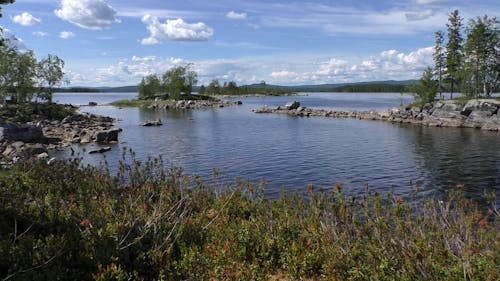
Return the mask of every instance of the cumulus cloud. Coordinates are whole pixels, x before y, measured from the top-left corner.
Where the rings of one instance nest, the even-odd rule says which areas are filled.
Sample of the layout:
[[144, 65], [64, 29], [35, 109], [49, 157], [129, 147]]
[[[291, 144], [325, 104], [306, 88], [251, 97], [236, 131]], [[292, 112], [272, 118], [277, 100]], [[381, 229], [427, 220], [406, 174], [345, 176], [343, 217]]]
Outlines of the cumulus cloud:
[[115, 10], [103, 0], [62, 0], [60, 9], [55, 10], [54, 13], [60, 18], [82, 28], [94, 30], [100, 30], [110, 28], [112, 24], [120, 22], [116, 17], [116, 10]]
[[207, 85], [213, 79], [218, 79], [222, 82], [229, 81], [234, 81], [239, 85], [257, 83], [263, 80], [271, 84], [291, 85], [308, 84], [343, 83], [370, 81], [415, 79], [420, 77], [427, 66], [432, 66], [432, 47], [427, 47], [408, 52], [403, 52], [396, 50], [387, 50], [370, 57], [314, 57], [306, 56], [278, 57], [274, 56], [230, 59], [214, 59], [190, 61], [180, 58], [152, 56], [134, 56], [130, 58], [121, 60], [113, 64], [91, 69], [86, 65], [79, 73], [88, 79], [85, 83], [91, 83], [95, 85], [127, 85], [137, 83], [146, 75], [157, 73], [163, 73], [174, 66], [183, 65], [189, 62], [194, 63], [193, 68], [198, 74], [199, 84]]
[[35, 17], [29, 13], [25, 12], [22, 13], [13, 17], [12, 19], [14, 22], [23, 26], [30, 26], [35, 25], [40, 23], [41, 21], [40, 19]]
[[37, 32], [32, 32], [32, 35], [38, 37], [45, 37], [49, 35], [48, 33], [41, 31], [35, 31]]
[[424, 10], [426, 11], [412, 12], [407, 12], [405, 15], [406, 19], [409, 21], [415, 21], [424, 20], [429, 18], [433, 16], [433, 11], [431, 10]]
[[141, 43], [144, 45], [151, 45], [158, 44], [164, 41], [206, 41], [212, 37], [214, 33], [212, 28], [201, 22], [191, 24], [186, 22], [182, 19], [170, 20], [166, 20], [165, 23], [161, 23], [156, 16], [146, 14], [142, 19], [143, 23], [147, 24], [147, 28], [150, 34], [148, 38], [142, 39]]
[[447, 0], [417, 0], [416, 2], [419, 4], [430, 4], [438, 2], [443, 2]]
[[70, 39], [75, 37], [76, 36], [73, 32], [67, 31], [61, 31], [59, 35], [60, 38], [65, 39]]
[[234, 11], [231, 11], [226, 14], [226, 16], [227, 18], [235, 20], [243, 20], [247, 19], [247, 13], [238, 13]]

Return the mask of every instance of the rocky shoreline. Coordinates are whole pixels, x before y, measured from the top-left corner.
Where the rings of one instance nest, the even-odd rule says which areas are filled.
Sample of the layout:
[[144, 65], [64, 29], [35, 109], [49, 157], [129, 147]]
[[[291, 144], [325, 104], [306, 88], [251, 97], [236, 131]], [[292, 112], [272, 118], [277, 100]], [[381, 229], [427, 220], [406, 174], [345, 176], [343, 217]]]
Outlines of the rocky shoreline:
[[14, 161], [30, 159], [43, 159], [49, 157], [49, 151], [66, 147], [72, 144], [84, 144], [93, 142], [101, 144], [116, 143], [118, 139], [120, 128], [112, 128], [114, 120], [113, 118], [87, 113], [76, 113], [61, 120], [43, 120], [24, 124], [6, 123], [0, 124], [0, 149], [1, 153], [0, 157], [6, 163]]
[[170, 109], [183, 110], [190, 110], [216, 108], [222, 108], [236, 105], [240, 105], [243, 103], [240, 101], [235, 101], [213, 100], [180, 100], [176, 102], [167, 102], [159, 100], [151, 104], [144, 107], [151, 109], [157, 109], [166, 110]]
[[500, 131], [500, 101], [493, 99], [474, 99], [465, 103], [460, 100], [443, 100], [432, 103], [428, 103], [421, 107], [417, 106], [406, 108], [396, 108], [386, 111], [378, 111], [374, 110], [364, 111], [340, 111], [320, 109], [313, 109], [300, 106], [300, 102], [290, 102], [283, 106], [276, 108], [263, 107], [252, 111], [256, 113], [263, 113], [286, 114], [291, 116], [306, 117], [358, 118], [357, 119], [385, 121], [395, 123], [407, 123], [435, 127], [474, 128], [491, 131]]

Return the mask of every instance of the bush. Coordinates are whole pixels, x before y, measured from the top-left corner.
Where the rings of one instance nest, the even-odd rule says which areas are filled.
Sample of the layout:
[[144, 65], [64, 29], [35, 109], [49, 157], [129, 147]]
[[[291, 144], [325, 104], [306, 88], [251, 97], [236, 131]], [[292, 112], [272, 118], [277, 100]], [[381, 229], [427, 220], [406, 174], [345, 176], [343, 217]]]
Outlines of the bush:
[[164, 170], [161, 159], [152, 159], [144, 163], [137, 162], [132, 154], [125, 154], [116, 177], [93, 167], [82, 167], [78, 161], [46, 163], [42, 162], [18, 163], [0, 174], [0, 278], [7, 280], [262, 280], [272, 279], [385, 280], [498, 280], [500, 252], [498, 213], [480, 209], [459, 191], [448, 194], [446, 198], [407, 203], [408, 198], [384, 196], [367, 191], [364, 196], [350, 196], [343, 193], [341, 184], [332, 192], [315, 192], [311, 185], [307, 200], [298, 195], [284, 195], [276, 200], [269, 201], [262, 195], [266, 180], [258, 186], [237, 181], [235, 186], [210, 187], [200, 178], [184, 176], [179, 169]]

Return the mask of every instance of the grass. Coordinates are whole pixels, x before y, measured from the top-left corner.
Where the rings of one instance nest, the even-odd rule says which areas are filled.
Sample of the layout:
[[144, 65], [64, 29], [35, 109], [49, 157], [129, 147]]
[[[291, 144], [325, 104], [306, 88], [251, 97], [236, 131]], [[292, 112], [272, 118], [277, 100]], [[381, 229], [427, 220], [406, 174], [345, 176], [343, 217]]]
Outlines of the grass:
[[117, 174], [113, 176], [101, 169], [81, 166], [78, 161], [46, 163], [42, 162], [19, 163], [0, 174], [0, 279], [5, 280], [307, 280], [498, 280], [500, 276], [500, 234], [495, 199], [490, 196], [491, 206], [489, 210], [480, 208], [462, 194], [461, 186], [443, 198], [426, 200], [410, 203], [410, 199], [374, 193], [367, 189], [363, 196], [346, 195], [340, 182], [329, 192], [317, 192], [312, 185], [308, 187], [308, 200], [298, 195], [282, 195], [278, 200], [268, 200], [262, 195], [266, 185], [264, 178], [257, 186], [237, 181], [232, 186], [220, 184], [207, 185], [202, 179], [184, 176], [179, 169], [164, 169], [160, 158], [141, 163], [134, 159], [134, 154], [125, 152]]
[[[132, 100], [126, 99], [128, 100], [120, 100], [112, 102], [111, 105], [121, 107], [141, 107], [162, 106], [167, 105], [171, 106], [175, 104], [178, 100], [168, 99], [130, 99]], [[191, 94], [189, 95], [182, 95], [180, 100], [199, 100], [218, 101], [218, 99], [209, 96], [201, 95], [195, 95]]]

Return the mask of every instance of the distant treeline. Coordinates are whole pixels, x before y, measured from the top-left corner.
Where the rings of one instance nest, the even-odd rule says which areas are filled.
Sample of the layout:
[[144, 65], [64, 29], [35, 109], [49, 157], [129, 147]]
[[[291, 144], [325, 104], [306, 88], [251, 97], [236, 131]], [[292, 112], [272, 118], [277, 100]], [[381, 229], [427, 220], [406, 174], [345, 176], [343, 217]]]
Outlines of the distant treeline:
[[403, 92], [407, 92], [407, 85], [399, 84], [353, 84], [351, 85], [346, 85], [328, 88], [306, 88], [302, 87], [292, 88], [294, 91], [301, 92], [353, 92], [351, 93], [358, 92], [368, 92], [381, 93], [394, 92], [398, 93]]

